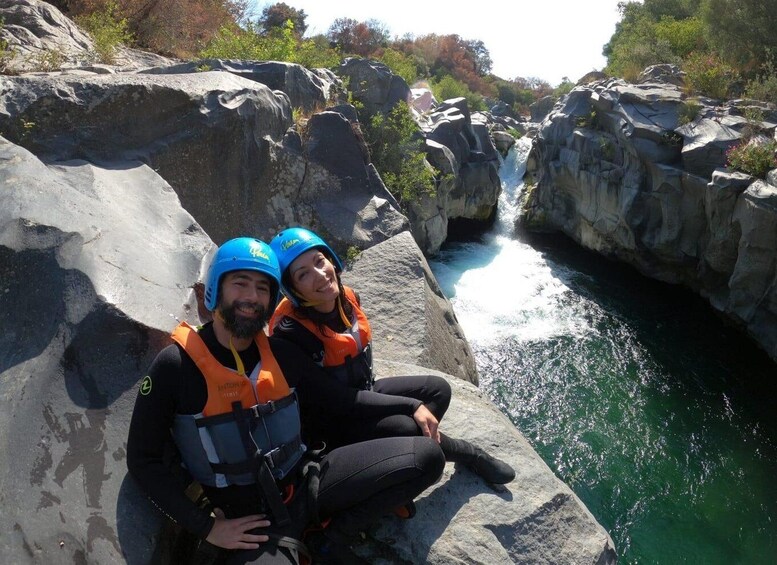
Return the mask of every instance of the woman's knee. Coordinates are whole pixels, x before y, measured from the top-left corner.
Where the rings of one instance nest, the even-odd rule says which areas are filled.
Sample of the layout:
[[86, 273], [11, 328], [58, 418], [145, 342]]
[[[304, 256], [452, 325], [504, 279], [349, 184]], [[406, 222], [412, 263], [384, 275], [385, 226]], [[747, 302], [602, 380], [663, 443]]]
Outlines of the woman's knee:
[[450, 404], [452, 394], [452, 390], [448, 381], [441, 377], [433, 375], [428, 375], [426, 386], [430, 393], [431, 398], [430, 409], [439, 420], [445, 414]]
[[384, 418], [376, 423], [374, 437], [401, 437], [416, 436], [420, 434], [420, 430], [413, 417], [402, 415], [395, 415]]
[[414, 437], [414, 449], [416, 465], [429, 480], [429, 486], [437, 481], [442, 474], [445, 464], [445, 457], [438, 443], [433, 439], [426, 437]]

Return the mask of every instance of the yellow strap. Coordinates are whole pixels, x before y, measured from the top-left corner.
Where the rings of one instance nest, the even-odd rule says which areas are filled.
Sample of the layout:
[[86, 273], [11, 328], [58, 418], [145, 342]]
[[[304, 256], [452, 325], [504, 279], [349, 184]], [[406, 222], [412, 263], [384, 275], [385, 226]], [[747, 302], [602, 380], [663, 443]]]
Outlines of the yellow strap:
[[244, 365], [241, 358], [233, 344], [232, 337], [230, 334], [229, 343], [230, 349], [234, 357], [236, 362], [236, 366], [238, 374], [245, 377], [246, 375]]

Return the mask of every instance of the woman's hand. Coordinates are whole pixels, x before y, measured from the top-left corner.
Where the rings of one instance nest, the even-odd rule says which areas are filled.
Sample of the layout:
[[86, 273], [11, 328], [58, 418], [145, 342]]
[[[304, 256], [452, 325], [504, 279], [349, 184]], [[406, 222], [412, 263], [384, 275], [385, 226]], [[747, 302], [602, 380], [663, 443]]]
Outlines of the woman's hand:
[[422, 403], [416, 410], [413, 415], [415, 421], [421, 430], [424, 436], [432, 438], [439, 443], [440, 441], [440, 435], [438, 428], [439, 423], [435, 416]]
[[216, 546], [227, 549], [257, 549], [260, 543], [267, 542], [270, 538], [266, 535], [259, 535], [247, 533], [252, 529], [268, 527], [270, 522], [265, 515], [251, 515], [233, 519], [226, 519], [221, 509], [214, 508], [215, 522], [210, 532], [206, 538], [208, 542]]

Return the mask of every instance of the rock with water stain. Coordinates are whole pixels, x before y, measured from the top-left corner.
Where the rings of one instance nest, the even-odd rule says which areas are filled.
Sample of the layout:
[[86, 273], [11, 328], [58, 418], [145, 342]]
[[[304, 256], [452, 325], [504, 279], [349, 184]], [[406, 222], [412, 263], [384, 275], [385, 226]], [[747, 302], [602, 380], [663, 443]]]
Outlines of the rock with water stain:
[[129, 161], [102, 167], [76, 160], [47, 166], [29, 152], [0, 138], [0, 184], [4, 187], [0, 209], [0, 321], [4, 329], [0, 338], [0, 506], [0, 552], [5, 563], [89, 563], [148, 562], [161, 519], [126, 476], [125, 448], [126, 435], [139, 380], [152, 358], [168, 341], [168, 334], [178, 319], [190, 314], [191, 285], [201, 278], [201, 264], [214, 245], [193, 218], [183, 210], [173, 189], [145, 164]]

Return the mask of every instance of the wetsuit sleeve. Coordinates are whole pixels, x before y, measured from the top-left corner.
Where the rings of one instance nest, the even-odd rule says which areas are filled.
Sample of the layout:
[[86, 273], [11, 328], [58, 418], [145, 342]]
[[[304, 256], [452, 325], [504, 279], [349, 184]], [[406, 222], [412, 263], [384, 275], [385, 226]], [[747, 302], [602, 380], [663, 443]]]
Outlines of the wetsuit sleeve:
[[323, 345], [320, 340], [301, 324], [296, 320], [287, 316], [283, 316], [274, 327], [272, 337], [289, 341], [297, 345], [297, 347], [306, 353], [315, 363], [319, 364], [323, 363], [324, 353]]
[[383, 394], [368, 390], [359, 390], [346, 386], [327, 375], [325, 371], [304, 354], [296, 344], [274, 336], [269, 339], [273, 353], [280, 366], [289, 385], [296, 389], [301, 404], [316, 407], [323, 411], [346, 416], [363, 417], [367, 416], [378, 417], [399, 414], [412, 415], [423, 402], [419, 400], [403, 396]]
[[178, 467], [169, 461], [171, 453], [175, 453], [170, 429], [184, 390], [181, 385], [182, 375], [182, 353], [178, 346], [170, 345], [159, 354], [150, 367], [147, 375], [141, 382], [130, 425], [127, 446], [127, 461], [129, 472], [157, 507], [168, 517], [188, 530], [203, 538], [207, 536], [215, 522], [208, 512], [200, 508], [185, 495], [184, 491], [190, 479], [183, 474], [177, 476]]

